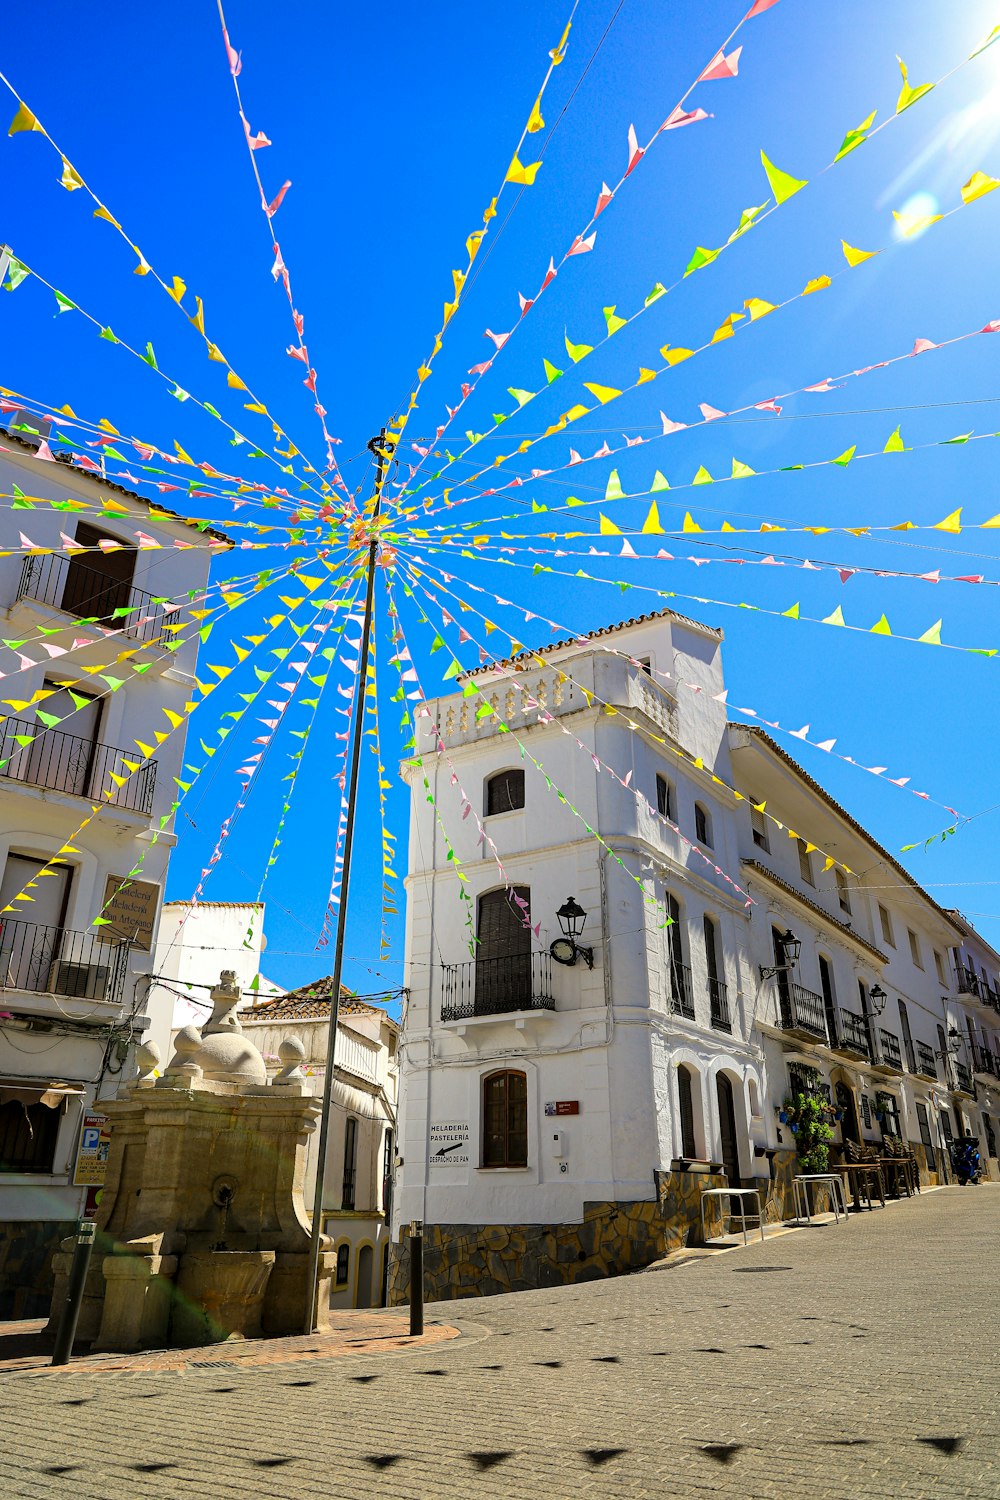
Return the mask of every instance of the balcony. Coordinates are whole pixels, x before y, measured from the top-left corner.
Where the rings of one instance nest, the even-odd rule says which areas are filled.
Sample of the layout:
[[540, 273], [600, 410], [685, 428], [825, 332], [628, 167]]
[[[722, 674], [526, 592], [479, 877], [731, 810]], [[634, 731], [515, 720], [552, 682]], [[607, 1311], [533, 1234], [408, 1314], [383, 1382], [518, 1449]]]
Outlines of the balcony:
[[980, 990], [980, 979], [973, 969], [960, 963], [957, 967], [957, 986], [959, 994], [966, 994], [978, 997]]
[[528, 1011], [554, 1011], [556, 1007], [551, 991], [551, 957], [546, 951], [481, 958], [461, 964], [442, 966], [442, 1022]]
[[129, 944], [104, 940], [91, 933], [83, 933], [2, 917], [0, 921], [0, 988], [110, 1004], [120, 1004], [128, 963]]
[[88, 621], [125, 634], [145, 644], [160, 644], [166, 618], [164, 607], [151, 594], [132, 586], [129, 581], [117, 578], [81, 562], [78, 557], [69, 558], [57, 555], [29, 556], [24, 559], [16, 598], [30, 599], [63, 611], [80, 621]]
[[728, 1001], [727, 985], [717, 978], [709, 977], [708, 984], [710, 1003], [710, 1021], [713, 1028], [730, 1033], [732, 1032], [732, 1024]]
[[823, 996], [795, 983], [789, 983], [780, 997], [781, 1025], [784, 1031], [808, 1041], [827, 1042], [827, 1033], [825, 1009]]
[[973, 1070], [975, 1074], [994, 1080], [1000, 1077], [1000, 1058], [987, 1049], [976, 1046], [973, 1049]]
[[964, 1064], [954, 1061], [954, 1087], [956, 1092], [960, 1092], [975, 1099], [976, 1093], [975, 1086], [970, 1069]]
[[919, 1075], [926, 1078], [936, 1080], [938, 1075], [934, 1052], [932, 1048], [921, 1042], [914, 1043], [915, 1061], [914, 1071]]
[[870, 1050], [866, 1020], [862, 1015], [841, 1008], [838, 1013], [838, 1034], [835, 1042], [831, 1041], [831, 1048], [838, 1053], [867, 1060], [870, 1056]]
[[[135, 751], [130, 753], [79, 736], [44, 728], [39, 722], [7, 718], [0, 727], [0, 775], [30, 785], [95, 800], [106, 800], [109, 805], [127, 809], [149, 816], [152, 810], [156, 771], [155, 760], [131, 769], [140, 759]], [[114, 789], [114, 795], [105, 799], [102, 793]], [[125, 778], [121, 786], [112, 777]]]
[[692, 976], [690, 966], [678, 962], [672, 958], [670, 962], [671, 996], [671, 1011], [691, 1020], [695, 1019], [695, 1009], [693, 995]]
[[877, 1034], [877, 1056], [873, 1060], [873, 1066], [885, 1071], [902, 1073], [904, 1071], [902, 1055], [899, 1038], [894, 1034], [879, 1027]]

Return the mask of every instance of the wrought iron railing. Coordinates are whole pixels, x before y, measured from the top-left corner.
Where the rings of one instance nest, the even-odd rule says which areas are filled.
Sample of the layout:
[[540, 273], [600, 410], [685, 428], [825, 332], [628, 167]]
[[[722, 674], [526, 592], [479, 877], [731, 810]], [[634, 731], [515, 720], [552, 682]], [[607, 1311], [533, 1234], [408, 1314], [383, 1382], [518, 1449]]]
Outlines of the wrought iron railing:
[[965, 1064], [955, 1061], [953, 1065], [956, 1085], [957, 1090], [964, 1092], [970, 1095], [975, 1095], [975, 1088], [970, 1070]]
[[870, 1046], [866, 1021], [863, 1015], [844, 1009], [839, 1010], [838, 1044], [841, 1050], [849, 1050], [865, 1057], [870, 1056]]
[[671, 1008], [673, 1012], [689, 1019], [695, 1019], [695, 1009], [693, 995], [692, 975], [690, 967], [671, 958], [670, 962]]
[[937, 1078], [937, 1067], [933, 1049], [925, 1044], [917, 1041], [914, 1045], [915, 1051], [915, 1071], [927, 1077]]
[[879, 1060], [886, 1066], [901, 1072], [903, 1071], [903, 1061], [899, 1038], [895, 1034], [880, 1028], [878, 1032], [878, 1040]]
[[127, 580], [115, 578], [74, 558], [57, 555], [27, 556], [23, 562], [17, 598], [30, 598], [64, 611], [79, 620], [91, 621], [126, 634], [145, 643], [158, 643], [162, 637], [166, 616], [163, 606], [149, 593], [135, 587]]
[[443, 966], [441, 1020], [447, 1021], [527, 1010], [555, 1010], [551, 981], [551, 956], [546, 952], [527, 952], [522, 954], [481, 957], [463, 964]]
[[980, 980], [974, 969], [962, 964], [957, 964], [958, 992], [978, 996], [980, 992]]
[[784, 1029], [802, 1030], [825, 1041], [827, 1037], [825, 1007], [822, 996], [805, 988], [799, 984], [790, 982], [781, 996], [781, 1024]]
[[100, 938], [92, 934], [0, 917], [0, 988], [112, 1003], [120, 1003], [128, 962], [128, 944]]
[[710, 1003], [710, 1021], [713, 1028], [728, 1032], [732, 1032], [732, 1024], [728, 1000], [727, 986], [723, 981], [709, 976], [708, 984]]
[[973, 1050], [974, 1071], [994, 1077], [998, 1077], [998, 1067], [1000, 1063], [996, 1055], [987, 1049], [976, 1046]]
[[[93, 799], [102, 798], [105, 791], [112, 790], [114, 795], [105, 799], [110, 805], [127, 808], [148, 815], [152, 810], [156, 771], [156, 761], [139, 764], [140, 756], [83, 737], [44, 727], [39, 722], [8, 718], [0, 725], [0, 775], [40, 787]], [[115, 776], [126, 778], [121, 786], [111, 779]], [[131, 771], [129, 762], [139, 768]]]

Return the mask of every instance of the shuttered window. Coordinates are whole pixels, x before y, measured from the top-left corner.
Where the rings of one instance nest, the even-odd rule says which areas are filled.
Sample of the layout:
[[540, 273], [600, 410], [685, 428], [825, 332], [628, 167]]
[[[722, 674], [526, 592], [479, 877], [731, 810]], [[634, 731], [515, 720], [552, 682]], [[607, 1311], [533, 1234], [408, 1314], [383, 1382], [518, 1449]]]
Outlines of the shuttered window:
[[526, 1074], [517, 1071], [506, 1070], [486, 1076], [483, 1083], [483, 1140], [482, 1161], [483, 1167], [523, 1167], [527, 1165], [527, 1093]]
[[525, 805], [525, 781], [523, 769], [513, 769], [503, 771], [489, 778], [487, 783], [486, 808], [487, 816], [522, 809]]

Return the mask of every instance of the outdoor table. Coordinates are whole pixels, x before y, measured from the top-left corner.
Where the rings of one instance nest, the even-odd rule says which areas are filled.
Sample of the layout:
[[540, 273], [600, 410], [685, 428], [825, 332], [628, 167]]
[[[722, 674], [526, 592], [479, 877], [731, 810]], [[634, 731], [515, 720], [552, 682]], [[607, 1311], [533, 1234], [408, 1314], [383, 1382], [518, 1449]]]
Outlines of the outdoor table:
[[730, 1206], [727, 1214], [728, 1218], [740, 1218], [745, 1246], [747, 1242], [746, 1213], [743, 1209], [742, 1200], [748, 1197], [756, 1202], [756, 1213], [761, 1240], [765, 1239], [760, 1205], [759, 1190], [751, 1188], [727, 1187], [701, 1190], [701, 1225], [703, 1241], [707, 1242], [705, 1231], [705, 1199], [713, 1197], [729, 1199], [736, 1198], [741, 1200], [741, 1213], [733, 1213]]
[[796, 1220], [800, 1220], [803, 1216], [800, 1205], [804, 1207], [804, 1216], [807, 1222], [811, 1222], [809, 1195], [809, 1184], [823, 1182], [830, 1186], [830, 1195], [836, 1222], [839, 1226], [841, 1216], [838, 1201], [838, 1189], [843, 1211], [844, 1223], [848, 1223], [848, 1212], [845, 1183], [840, 1173], [831, 1171], [824, 1173], [797, 1174], [793, 1180], [793, 1190]]

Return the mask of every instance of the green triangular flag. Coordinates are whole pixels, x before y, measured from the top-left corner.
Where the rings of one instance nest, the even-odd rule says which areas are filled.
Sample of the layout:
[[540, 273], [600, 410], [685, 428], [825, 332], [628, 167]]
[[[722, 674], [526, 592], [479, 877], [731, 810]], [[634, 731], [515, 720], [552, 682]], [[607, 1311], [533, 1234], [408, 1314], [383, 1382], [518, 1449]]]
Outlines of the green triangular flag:
[[782, 204], [808, 184], [806, 179], [798, 180], [774, 166], [762, 150], [760, 154], [762, 163], [777, 204]]

